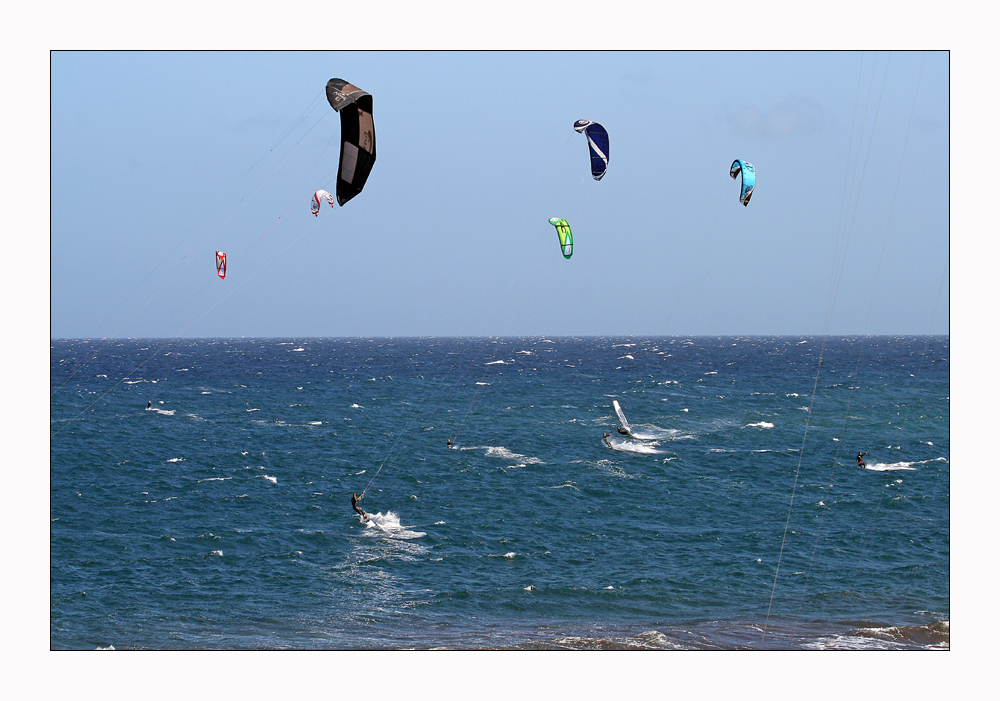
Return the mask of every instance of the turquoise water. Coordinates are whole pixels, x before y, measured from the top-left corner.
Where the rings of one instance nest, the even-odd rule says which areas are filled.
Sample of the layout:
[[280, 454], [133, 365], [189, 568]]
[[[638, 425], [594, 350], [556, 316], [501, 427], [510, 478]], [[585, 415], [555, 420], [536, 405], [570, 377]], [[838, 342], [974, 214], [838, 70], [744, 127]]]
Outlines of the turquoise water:
[[[376, 339], [237, 339], [92, 341], [53, 340], [51, 355], [51, 647], [55, 649], [382, 649], [389, 648], [640, 649], [947, 649], [949, 645], [949, 343], [947, 337], [644, 337], [640, 338]], [[634, 439], [616, 434], [612, 400], [619, 400], [633, 427]], [[351, 510], [350, 493], [363, 493], [368, 523]], [[864, 469], [854, 462], [858, 451], [869, 451]]]

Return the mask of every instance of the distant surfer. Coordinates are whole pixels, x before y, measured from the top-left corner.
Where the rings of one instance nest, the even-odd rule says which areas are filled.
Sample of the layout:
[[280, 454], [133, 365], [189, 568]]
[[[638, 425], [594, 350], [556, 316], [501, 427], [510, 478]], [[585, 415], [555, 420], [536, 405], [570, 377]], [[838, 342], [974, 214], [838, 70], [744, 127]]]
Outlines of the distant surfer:
[[356, 493], [352, 493], [352, 500], [351, 498], [352, 507], [363, 519], [367, 520], [368, 516], [365, 511], [358, 506], [358, 501], [363, 498], [364, 494], [359, 498]]
[[151, 409], [151, 400], [148, 400], [147, 403], [147, 410]]
[[861, 459], [865, 456], [869, 454], [868, 452], [859, 452], [857, 458], [856, 457], [857, 463], [860, 467], [866, 467], [866, 463]]
[[452, 439], [448, 439], [447, 442], [447, 447], [449, 448], [453, 448], [454, 446], [454, 442]]
[[630, 432], [627, 430], [621, 425], [620, 424], [617, 428], [618, 433], [622, 435], [629, 436], [631, 436]]
[[612, 449], [612, 445], [608, 439], [612, 434], [608, 433], [609, 432], [604, 432], [603, 435], [603, 440], [606, 446]]

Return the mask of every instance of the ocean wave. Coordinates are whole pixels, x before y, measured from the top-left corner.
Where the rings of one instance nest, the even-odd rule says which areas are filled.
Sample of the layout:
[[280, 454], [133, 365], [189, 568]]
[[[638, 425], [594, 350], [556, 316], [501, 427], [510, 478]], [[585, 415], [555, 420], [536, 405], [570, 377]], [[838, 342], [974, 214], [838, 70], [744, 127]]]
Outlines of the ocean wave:
[[910, 470], [917, 470], [912, 466], [916, 463], [906, 462], [900, 462], [891, 464], [877, 463], [867, 464], [865, 469], [873, 471], [887, 471]]
[[655, 442], [640, 443], [631, 441], [616, 441], [611, 442], [611, 447], [615, 450], [639, 454], [661, 454], [664, 452], [657, 448]]
[[411, 539], [423, 537], [427, 533], [413, 530], [408, 527], [401, 524], [399, 518], [398, 514], [390, 510], [383, 514], [380, 512], [372, 514], [368, 513], [368, 519], [363, 521], [367, 532], [384, 534], [396, 539]]
[[529, 464], [545, 464], [542, 460], [536, 457], [525, 456], [514, 452], [502, 446], [484, 446], [486, 451], [486, 455], [492, 457], [497, 457], [514, 461], [519, 463], [518, 466], [525, 466]]
[[804, 646], [812, 649], [891, 650], [916, 646], [922, 649], [937, 649], [946, 650], [950, 649], [950, 621], [938, 621], [930, 624], [903, 626], [864, 626], [844, 633], [823, 637]]

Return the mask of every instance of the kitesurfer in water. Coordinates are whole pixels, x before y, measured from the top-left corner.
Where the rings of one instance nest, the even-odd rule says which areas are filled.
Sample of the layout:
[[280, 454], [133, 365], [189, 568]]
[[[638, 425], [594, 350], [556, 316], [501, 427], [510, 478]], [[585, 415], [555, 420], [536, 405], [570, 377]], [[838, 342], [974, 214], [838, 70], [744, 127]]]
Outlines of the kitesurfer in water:
[[604, 443], [608, 446], [606, 447], [612, 448], [612, 446], [609, 440], [608, 439], [611, 434], [607, 432], [603, 432], [603, 437]]
[[363, 498], [364, 494], [359, 498], [356, 493], [352, 493], [352, 500], [351, 498], [352, 507], [363, 519], [368, 520], [368, 516], [365, 511], [358, 506], [358, 501]]
[[857, 463], [860, 467], [866, 467], [866, 463], [862, 460], [863, 456], [869, 455], [868, 454], [868, 452], [859, 452], [857, 458], [856, 457]]
[[454, 442], [452, 439], [448, 439], [447, 442], [447, 447], [451, 448], [454, 446]]

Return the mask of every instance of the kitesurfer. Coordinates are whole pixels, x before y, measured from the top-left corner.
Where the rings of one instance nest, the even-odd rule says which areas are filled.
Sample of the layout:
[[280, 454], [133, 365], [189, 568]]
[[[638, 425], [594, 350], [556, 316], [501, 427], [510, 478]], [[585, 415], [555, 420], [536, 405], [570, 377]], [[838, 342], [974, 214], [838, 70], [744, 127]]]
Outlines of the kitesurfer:
[[368, 520], [368, 516], [365, 511], [358, 506], [358, 500], [363, 499], [364, 493], [359, 498], [356, 493], [352, 493], [352, 500], [351, 498], [352, 507], [363, 519]]
[[860, 467], [866, 467], [866, 463], [861, 459], [865, 456], [869, 454], [868, 452], [859, 452], [857, 458], [856, 457], [857, 463]]
[[147, 403], [147, 410], [151, 409], [151, 400], [148, 400]]
[[454, 442], [452, 439], [448, 439], [447, 442], [447, 447], [451, 448], [454, 446]]
[[604, 443], [608, 446], [606, 447], [612, 448], [612, 446], [609, 440], [608, 439], [611, 434], [607, 432], [603, 432], [603, 437]]

